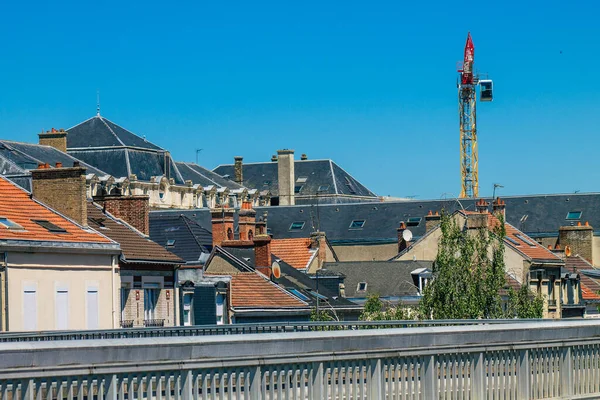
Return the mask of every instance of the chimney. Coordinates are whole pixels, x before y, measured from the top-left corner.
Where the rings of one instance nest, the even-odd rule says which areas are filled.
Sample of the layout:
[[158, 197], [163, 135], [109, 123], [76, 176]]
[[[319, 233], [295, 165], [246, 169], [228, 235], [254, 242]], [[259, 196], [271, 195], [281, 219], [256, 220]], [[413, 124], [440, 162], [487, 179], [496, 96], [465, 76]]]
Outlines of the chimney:
[[489, 203], [487, 202], [483, 199], [479, 199], [476, 203], [475, 205], [478, 212], [481, 213], [487, 213], [488, 211], [488, 209]]
[[224, 241], [230, 240], [234, 240], [234, 209], [223, 207], [211, 209], [212, 231], [213, 246], [221, 246]]
[[272, 155], [271, 160], [271, 162], [277, 162], [278, 160], [278, 159], [277, 155]]
[[441, 215], [436, 210], [435, 215], [432, 211], [428, 211], [430, 212], [425, 216], [425, 219], [426, 233], [430, 231], [439, 225], [441, 221]]
[[563, 226], [559, 228], [559, 239], [560, 247], [564, 248], [569, 245], [572, 255], [579, 255], [588, 261], [593, 264], [593, 229], [587, 221], [583, 226], [579, 222], [577, 226]]
[[304, 160], [308, 160], [307, 154], [303, 153], [301, 156], [301, 160], [306, 161]]
[[238, 224], [239, 232], [239, 241], [253, 241], [253, 239], [256, 234], [256, 211], [252, 207], [252, 203], [249, 201], [243, 201], [242, 206], [239, 212]]
[[83, 226], [87, 226], [87, 192], [85, 172], [86, 168], [76, 166], [69, 168], [52, 168], [47, 164], [40, 164], [37, 169], [31, 171], [32, 177], [32, 194], [35, 199], [46, 204], [52, 208]]
[[406, 241], [403, 236], [404, 232], [407, 230], [405, 222], [401, 221], [399, 228], [397, 228], [398, 243], [398, 251], [399, 253], [406, 249], [406, 248], [410, 246], [410, 241]]
[[310, 234], [311, 243], [310, 248], [317, 251], [318, 268], [320, 269], [326, 260], [327, 252], [327, 247], [326, 236], [324, 232], [314, 232]]
[[294, 151], [285, 149], [283, 150], [278, 150], [278, 179], [279, 201], [279, 205], [295, 205], [294, 192], [295, 185], [294, 162]]
[[39, 144], [48, 146], [53, 147], [63, 152], [67, 152], [67, 132], [63, 129], [57, 130], [53, 128], [49, 131], [38, 133], [39, 139]]
[[234, 159], [234, 168], [235, 182], [241, 185], [243, 182], [243, 157], [239, 156], [235, 156]]
[[255, 269], [262, 273], [268, 277], [271, 277], [271, 237], [265, 234], [263, 235], [256, 235], [254, 238], [255, 262]]
[[149, 237], [149, 214], [150, 208], [148, 195], [130, 195], [126, 196], [120, 195], [107, 195], [103, 196], [94, 196], [93, 201], [103, 206], [103, 210], [121, 219], [145, 235]]
[[493, 205], [493, 213], [498, 219], [501, 215], [502, 216], [502, 220], [506, 222], [506, 218], [505, 213], [506, 205], [504, 200], [503, 200], [499, 197], [497, 197], [493, 202], [492, 207]]

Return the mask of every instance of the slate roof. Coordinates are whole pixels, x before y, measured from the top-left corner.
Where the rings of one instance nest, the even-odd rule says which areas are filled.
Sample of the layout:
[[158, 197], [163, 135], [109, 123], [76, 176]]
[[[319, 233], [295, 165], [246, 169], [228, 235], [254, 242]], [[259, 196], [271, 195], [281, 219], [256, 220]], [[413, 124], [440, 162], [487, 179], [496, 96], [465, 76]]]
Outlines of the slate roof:
[[[19, 225], [23, 229], [10, 229], [0, 225], [0, 240], [11, 240], [45, 242], [87, 243], [102, 244], [115, 244], [113, 241], [91, 229], [86, 229], [78, 225], [42, 204], [30, 198], [29, 194], [4, 178], [0, 178], [0, 217], [5, 218]], [[63, 230], [63, 232], [53, 232], [33, 221], [35, 220], [47, 221]]]
[[[371, 294], [379, 294], [380, 297], [389, 298], [412, 296], [418, 296], [418, 290], [413, 281], [412, 271], [422, 268], [432, 269], [433, 262], [427, 261], [400, 261], [396, 262], [380, 261], [363, 261], [359, 262], [326, 262], [322, 265], [324, 269], [345, 275], [345, 294], [347, 298], [366, 298]], [[367, 282], [367, 287], [366, 291], [357, 291], [359, 282]]]
[[230, 190], [243, 188], [243, 186], [231, 180], [224, 178], [216, 173], [194, 163], [184, 162], [176, 162], [176, 165], [180, 172], [184, 180], [190, 180], [195, 184], [199, 184], [204, 187], [212, 185], [219, 187], [228, 187]]
[[183, 260], [153, 241], [144, 237], [140, 232], [108, 213], [104, 213], [101, 206], [92, 202], [88, 202], [88, 222], [89, 226], [101, 232], [108, 237], [120, 244], [122, 252], [122, 262], [128, 263], [149, 262], [164, 264], [183, 264]]
[[[303, 183], [298, 182], [295, 184], [302, 187], [300, 192], [296, 194], [296, 199], [306, 196], [310, 197], [315, 196], [319, 191], [319, 197], [323, 196], [322, 202], [327, 196], [337, 195], [360, 196], [377, 198], [377, 196], [334, 162], [330, 160], [296, 160], [294, 166], [296, 181], [300, 178], [307, 178]], [[278, 173], [277, 162], [266, 162], [262, 163], [249, 163], [243, 164], [243, 180], [242, 184], [246, 187], [261, 190], [267, 190], [274, 196], [278, 196]], [[222, 176], [226, 175], [234, 180], [234, 165], [218, 165], [213, 171]]]
[[72, 166], [74, 162], [79, 161], [81, 166], [87, 169], [86, 173], [92, 173], [99, 177], [107, 176], [107, 173], [96, 168], [70, 155], [50, 146], [10, 141], [4, 140], [0, 140], [0, 174], [8, 178], [23, 188], [29, 191], [31, 190], [31, 176], [29, 171], [37, 168], [39, 164], [49, 164], [53, 169], [58, 161], [66, 167]]
[[247, 308], [254, 309], [258, 308], [263, 309], [279, 309], [286, 308], [295, 309], [299, 308], [304, 309], [308, 308], [308, 304], [292, 295], [264, 277], [254, 272], [242, 272], [231, 277], [231, 306], [236, 309], [242, 309]]
[[212, 246], [212, 234], [208, 231], [200, 226], [197, 222], [183, 215], [177, 214], [169, 214], [164, 217], [150, 212], [150, 239], [157, 243], [161, 246], [166, 248], [170, 240], [174, 241], [173, 245], [168, 246], [169, 251], [175, 254], [184, 260], [189, 264], [195, 264], [199, 262], [202, 255], [210, 253]]
[[[468, 210], [475, 211], [474, 199], [460, 199], [460, 204], [454, 199], [449, 200], [419, 200], [370, 203], [338, 204], [320, 204], [318, 208], [314, 205], [307, 205], [264, 207], [255, 207], [258, 216], [268, 210], [268, 227], [275, 238], [308, 238], [318, 227], [327, 234], [328, 240], [334, 245], [340, 243], [390, 243], [397, 242], [397, 229], [401, 221], [408, 221], [408, 218], [421, 218], [420, 222], [408, 227], [416, 240], [425, 233], [425, 217], [429, 210], [436, 211], [444, 209], [451, 213], [461, 209], [461, 205]], [[589, 221], [590, 225], [595, 228], [595, 235], [600, 235], [600, 193], [580, 193], [576, 194], [532, 195], [505, 197], [501, 198], [506, 202], [506, 221], [532, 238], [551, 236], [556, 238], [560, 226], [576, 224], [579, 220], [565, 220], [569, 211], [582, 211], [580, 222]], [[208, 209], [188, 211], [178, 211], [195, 219], [203, 226], [210, 230], [210, 213]], [[364, 218], [365, 223], [362, 229], [350, 229], [351, 221]], [[296, 221], [306, 222], [302, 230], [290, 230], [291, 223]], [[157, 213], [171, 213], [174, 211], [157, 211]]]
[[160, 176], [164, 175], [175, 180], [176, 184], [184, 184], [184, 181], [175, 163], [165, 150], [141, 137], [123, 128], [101, 116], [95, 116], [67, 130], [67, 149], [68, 153], [106, 172], [116, 178], [129, 176], [135, 174], [140, 181], [150, 181], [153, 176]]
[[311, 249], [311, 240], [308, 238], [298, 238], [296, 239], [273, 239], [271, 242], [271, 253], [297, 269], [306, 269], [315, 256], [317, 251]]

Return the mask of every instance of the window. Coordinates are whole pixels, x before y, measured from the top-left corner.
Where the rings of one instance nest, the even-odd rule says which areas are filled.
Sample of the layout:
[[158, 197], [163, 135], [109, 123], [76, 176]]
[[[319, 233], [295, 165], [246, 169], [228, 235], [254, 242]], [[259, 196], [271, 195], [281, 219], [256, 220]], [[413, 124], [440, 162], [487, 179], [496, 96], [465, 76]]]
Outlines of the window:
[[305, 224], [305, 222], [301, 221], [297, 221], [292, 223], [289, 229], [290, 231], [297, 230], [302, 230]]
[[36, 286], [25, 286], [23, 294], [23, 329], [27, 331], [36, 330], [37, 328], [37, 305]]
[[323, 192], [328, 191], [330, 186], [328, 185], [322, 185], [318, 187], [318, 192]]
[[248, 240], [252, 241], [253, 239], [253, 232], [254, 231], [250, 230], [248, 232]]
[[304, 183], [306, 182], [308, 178], [306, 177], [299, 177], [298, 179], [297, 177], [296, 183]]
[[362, 292], [366, 291], [367, 287], [367, 282], [359, 282], [357, 286], [357, 291]]
[[191, 326], [191, 310], [192, 298], [193, 294], [189, 293], [191, 294], [185, 294], [183, 297], [183, 317], [182, 315], [183, 321], [183, 325], [186, 326]]
[[319, 294], [318, 293], [314, 291], [310, 291], [310, 294], [315, 297], [321, 300], [327, 300], [327, 297], [323, 295]]
[[[146, 288], [144, 288], [144, 318], [146, 321], [156, 319], [156, 308], [158, 297], [160, 290], [158, 283], [145, 283]], [[148, 286], [154, 286], [155, 284], [157, 288], [148, 288]]]
[[364, 220], [353, 220], [350, 225], [349, 228], [350, 229], [362, 229], [366, 221]]
[[409, 217], [406, 224], [408, 226], [418, 226], [420, 223], [422, 219], [421, 217]]
[[300, 193], [301, 189], [302, 191], [303, 185], [295, 185], [294, 191], [296, 195], [297, 194]]
[[216, 296], [216, 321], [217, 325], [221, 325], [225, 322], [223, 320], [224, 312], [224, 305], [225, 295], [219, 292]]
[[271, 185], [271, 181], [269, 180], [265, 180], [263, 183], [264, 186], [269, 186]]
[[87, 290], [86, 302], [87, 304], [87, 329], [99, 329], [99, 310], [98, 287], [88, 287]]
[[352, 194], [356, 194], [356, 189], [352, 181], [346, 176], [345, 179], [346, 180], [345, 184], [348, 188], [349, 192]]
[[175, 244], [175, 240], [171, 239], [167, 241], [167, 246], [170, 247], [174, 246]]
[[55, 233], [64, 233], [68, 232], [65, 229], [58, 226], [46, 220], [33, 220], [31, 221], [41, 226], [46, 229], [50, 232]]
[[534, 246], [536, 245], [522, 235], [520, 234], [515, 234], [515, 236], [525, 243], [530, 246]]
[[68, 302], [68, 289], [64, 287], [58, 289], [57, 287], [55, 300], [55, 304], [56, 330], [68, 330], [69, 326], [68, 320], [69, 322]]
[[580, 211], [571, 211], [567, 213], [566, 220], [577, 220], [581, 218], [582, 212]]
[[521, 244], [512, 238], [507, 236], [506, 239], [507, 240], [511, 243], [516, 246], [521, 246], [519, 245]]
[[288, 291], [294, 295], [296, 297], [301, 300], [306, 302], [309, 301], [309, 298], [296, 289], [289, 289]]
[[0, 217], [0, 224], [8, 229], [15, 230], [23, 230], [23, 227], [20, 225], [4, 217]]

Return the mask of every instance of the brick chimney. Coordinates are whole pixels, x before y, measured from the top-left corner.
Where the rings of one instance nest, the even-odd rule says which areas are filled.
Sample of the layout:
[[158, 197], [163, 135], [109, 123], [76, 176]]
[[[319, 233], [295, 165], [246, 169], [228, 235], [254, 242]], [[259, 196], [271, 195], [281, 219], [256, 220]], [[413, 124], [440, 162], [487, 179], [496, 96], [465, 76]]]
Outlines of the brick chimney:
[[314, 232], [310, 234], [311, 241], [310, 248], [317, 251], [318, 268], [320, 269], [326, 260], [327, 252], [327, 245], [326, 236], [324, 232]]
[[278, 150], [278, 179], [279, 201], [279, 205], [295, 205], [295, 200], [294, 198], [295, 194], [294, 190], [295, 186], [294, 159], [294, 150]]
[[103, 196], [94, 196], [93, 201], [103, 206], [104, 210], [116, 217], [121, 219], [145, 235], [149, 236], [149, 214], [150, 208], [148, 195], [130, 195], [126, 196], [118, 195], [107, 195]]
[[430, 210], [428, 214], [425, 217], [425, 219], [426, 233], [430, 231], [439, 225], [441, 221], [441, 215], [436, 210], [435, 214]]
[[243, 157], [239, 156], [235, 156], [234, 159], [234, 174], [235, 178], [234, 181], [239, 184], [241, 185], [243, 182]]
[[249, 201], [243, 201], [242, 206], [239, 212], [238, 224], [239, 230], [239, 241], [253, 241], [254, 236], [257, 234], [256, 229], [256, 211], [252, 207], [252, 203]]
[[254, 238], [255, 262], [255, 269], [262, 273], [270, 278], [271, 276], [271, 240], [270, 236], [266, 235], [256, 235]]
[[403, 251], [405, 249], [410, 246], [410, 242], [408, 242], [404, 239], [403, 234], [407, 229], [404, 221], [402, 221], [397, 229], [398, 243], [398, 251], [399, 253]]
[[40, 164], [37, 169], [31, 171], [32, 177], [32, 194], [35, 199], [46, 204], [52, 208], [83, 226], [87, 226], [87, 192], [85, 172], [86, 168], [80, 167], [77, 161], [72, 168], [64, 168], [59, 162], [56, 168], [51, 168], [49, 164]]
[[221, 207], [217, 208], [211, 209], [212, 231], [213, 246], [221, 246], [224, 241], [230, 240], [234, 240], [234, 210], [226, 207]]
[[476, 209], [479, 213], [488, 213], [489, 211], [488, 206], [489, 208], [489, 203], [487, 202], [483, 199], [480, 199], [475, 203]]
[[593, 263], [593, 229], [587, 221], [582, 225], [579, 221], [577, 226], [563, 226], [559, 228], [559, 239], [560, 247], [565, 248], [565, 246], [569, 246], [571, 250], [571, 255], [579, 255], [591, 263]]
[[502, 220], [506, 222], [506, 214], [505, 216], [506, 204], [504, 200], [503, 200], [499, 197], [497, 197], [493, 202], [492, 206], [493, 208], [493, 213], [498, 219], [501, 215], [502, 216]]
[[63, 152], [67, 152], [67, 132], [63, 129], [57, 130], [53, 128], [49, 131], [38, 133], [39, 139], [39, 144], [53, 147]]

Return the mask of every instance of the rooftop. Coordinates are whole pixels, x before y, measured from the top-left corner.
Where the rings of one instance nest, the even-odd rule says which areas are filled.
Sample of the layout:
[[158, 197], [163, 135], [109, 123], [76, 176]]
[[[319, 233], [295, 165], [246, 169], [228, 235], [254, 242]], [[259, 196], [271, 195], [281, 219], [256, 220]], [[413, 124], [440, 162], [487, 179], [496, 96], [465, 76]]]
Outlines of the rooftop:
[[285, 291], [269, 280], [255, 272], [241, 272], [231, 277], [231, 305], [235, 308], [308, 308], [307, 303], [302, 301]]
[[271, 253], [297, 269], [306, 269], [316, 254], [316, 251], [311, 249], [311, 240], [307, 238], [298, 238], [294, 239], [273, 239], [271, 242]]

